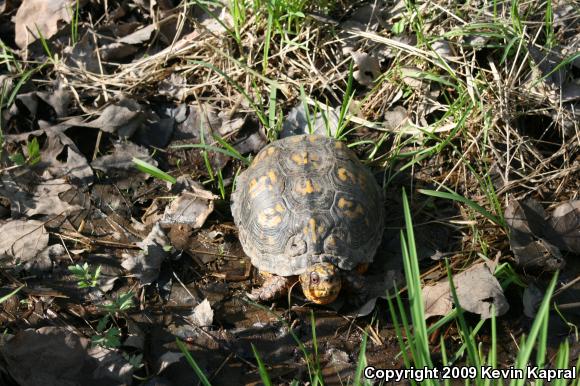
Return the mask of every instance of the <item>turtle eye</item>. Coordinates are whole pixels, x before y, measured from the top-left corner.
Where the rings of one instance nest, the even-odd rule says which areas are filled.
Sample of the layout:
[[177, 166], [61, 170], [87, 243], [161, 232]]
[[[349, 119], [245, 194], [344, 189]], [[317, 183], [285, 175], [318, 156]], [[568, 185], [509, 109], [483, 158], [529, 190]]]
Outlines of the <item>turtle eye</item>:
[[319, 282], [319, 276], [316, 272], [312, 272], [310, 276], [310, 280], [312, 284], [318, 284]]

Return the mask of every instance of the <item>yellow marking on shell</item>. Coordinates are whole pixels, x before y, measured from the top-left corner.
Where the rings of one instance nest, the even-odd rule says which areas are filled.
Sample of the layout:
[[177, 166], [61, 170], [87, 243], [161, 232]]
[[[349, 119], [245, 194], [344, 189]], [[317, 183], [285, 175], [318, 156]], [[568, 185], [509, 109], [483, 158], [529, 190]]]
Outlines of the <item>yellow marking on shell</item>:
[[305, 152], [296, 153], [292, 154], [291, 158], [294, 163], [300, 165], [306, 165], [308, 162], [308, 153], [304, 151]]
[[349, 211], [345, 212], [348, 217], [355, 218], [364, 215], [364, 207], [363, 209], [362, 205], [358, 204], [354, 210]]
[[[317, 239], [317, 232], [316, 227], [317, 227], [316, 221], [314, 218], [310, 218], [306, 227], [304, 227], [303, 231], [305, 235], [305, 236], [309, 236], [312, 242], [316, 243]], [[319, 230], [318, 232], [320, 232], [320, 228]]]
[[352, 205], [352, 202], [341, 197], [338, 202], [338, 206], [340, 209], [344, 209], [345, 207], [349, 207], [349, 209]]
[[309, 142], [313, 143], [317, 142], [319, 138], [317, 136], [313, 135], [309, 135], [308, 138]]
[[[260, 177], [257, 179], [252, 179], [250, 182], [249, 191], [251, 198], [255, 198], [258, 194], [266, 189], [272, 192], [273, 188], [273, 183], [276, 179], [272, 180], [272, 176], [268, 174]], [[275, 176], [274, 174], [274, 178], [276, 178]]]
[[345, 148], [345, 147], [344, 143], [340, 141], [336, 141], [335, 144], [335, 148], [337, 149], [341, 149]]
[[307, 165], [307, 164], [312, 162], [313, 166], [318, 166], [320, 159], [319, 155], [313, 152], [301, 151], [302, 152], [293, 153], [290, 158], [295, 164], [300, 165]]
[[269, 170], [268, 172], [268, 176], [271, 182], [272, 183], [276, 183], [277, 179], [277, 176], [274, 170]]
[[341, 209], [346, 216], [350, 218], [355, 218], [360, 216], [364, 214], [364, 209], [361, 204], [355, 204], [353, 201], [347, 200], [341, 197], [337, 204], [339, 209]]
[[250, 185], [249, 188], [251, 192], [255, 188], [257, 184], [257, 180], [256, 179], [252, 179], [250, 182]]
[[276, 148], [272, 146], [265, 149], [264, 148], [261, 152], [260, 151], [256, 157], [255, 156], [254, 162], [260, 162], [270, 157], [275, 154], [276, 150]]
[[282, 205], [279, 203], [277, 203], [275, 207], [275, 210], [280, 213], [281, 213], [285, 212], [286, 208]]
[[303, 184], [296, 186], [296, 190], [299, 194], [304, 195], [311, 194], [316, 192], [320, 192], [320, 185], [314, 181], [314, 184], [311, 180], [307, 179], [308, 180], [305, 180]]
[[276, 214], [276, 211], [272, 208], [268, 208], [261, 211], [263, 212], [258, 215], [258, 222], [261, 226], [266, 227], [274, 227], [280, 224], [282, 220], [282, 217]]
[[297, 143], [301, 141], [302, 139], [302, 137], [300, 136], [294, 136], [290, 138], [289, 142], [292, 143]]
[[339, 168], [338, 169], [338, 178], [342, 181], [346, 181], [352, 178], [352, 174], [346, 169], [341, 167]]

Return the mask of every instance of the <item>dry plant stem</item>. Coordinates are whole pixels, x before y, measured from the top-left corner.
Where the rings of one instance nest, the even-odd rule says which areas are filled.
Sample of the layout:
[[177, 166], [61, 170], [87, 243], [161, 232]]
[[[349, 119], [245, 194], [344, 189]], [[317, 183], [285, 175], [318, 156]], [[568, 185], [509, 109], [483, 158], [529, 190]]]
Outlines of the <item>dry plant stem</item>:
[[227, 281], [231, 282], [242, 281], [248, 280], [250, 278], [252, 269], [252, 265], [247, 261], [245, 261], [245, 264], [244, 273], [240, 275], [238, 274], [232, 274], [228, 272], [226, 273], [217, 272], [213, 272], [212, 271], [211, 276]]
[[221, 371], [226, 364], [230, 361], [233, 356], [234, 358], [234, 354], [232, 351], [222, 362], [218, 368], [210, 375], [209, 379], [210, 381], [216, 377]]
[[567, 283], [558, 289], [554, 291], [553, 297], [551, 298], [555, 298], [571, 287], [575, 284], [579, 282], [580, 282], [580, 276], [577, 276], [577, 277]]
[[557, 307], [560, 309], [565, 310], [576, 309], [580, 308], [580, 302], [576, 302], [576, 303], [557, 304]]
[[370, 334], [369, 335], [371, 339], [375, 344], [380, 346], [384, 344], [381, 338], [378, 334], [373, 326], [369, 325], [368, 327], [367, 325], [367, 330], [368, 330]]
[[224, 350], [232, 354], [240, 361], [254, 369], [258, 368], [257, 367], [256, 365], [251, 362], [248, 361], [236, 353], [228, 344], [224, 343], [222, 339], [218, 339], [208, 332], [203, 329], [199, 327], [193, 326], [194, 327], [199, 331], [208, 337]]
[[140, 247], [134, 244], [121, 243], [117, 242], [109, 241], [104, 240], [92, 239], [86, 236], [78, 234], [79, 233], [69, 231], [65, 231], [61, 233], [55, 232], [50, 233], [68, 240], [75, 241], [90, 247], [97, 245], [105, 246], [115, 248], [137, 249], [141, 249]]

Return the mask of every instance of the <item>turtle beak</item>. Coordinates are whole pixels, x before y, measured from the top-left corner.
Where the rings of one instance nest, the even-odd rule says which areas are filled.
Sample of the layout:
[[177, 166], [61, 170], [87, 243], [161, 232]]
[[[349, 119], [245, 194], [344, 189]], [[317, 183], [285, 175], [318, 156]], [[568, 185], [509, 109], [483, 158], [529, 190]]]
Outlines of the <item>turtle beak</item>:
[[341, 288], [341, 282], [340, 275], [335, 266], [329, 263], [320, 263], [315, 265], [299, 276], [303, 292], [307, 299], [317, 304], [329, 304], [336, 300]]

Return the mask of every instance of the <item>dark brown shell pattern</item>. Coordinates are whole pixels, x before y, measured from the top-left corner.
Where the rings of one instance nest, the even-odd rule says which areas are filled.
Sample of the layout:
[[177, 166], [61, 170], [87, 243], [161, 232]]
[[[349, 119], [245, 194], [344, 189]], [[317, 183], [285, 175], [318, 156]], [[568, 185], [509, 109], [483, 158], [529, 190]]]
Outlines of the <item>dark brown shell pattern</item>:
[[353, 270], [358, 264], [371, 262], [381, 241], [384, 224], [384, 210], [381, 190], [373, 176], [345, 144], [330, 138], [313, 135], [298, 135], [275, 141], [260, 151], [249, 168], [239, 175], [235, 192], [232, 196], [232, 211], [244, 252], [251, 258], [252, 264], [262, 271], [284, 276], [301, 274], [307, 267], [318, 262], [329, 262], [344, 270]]

